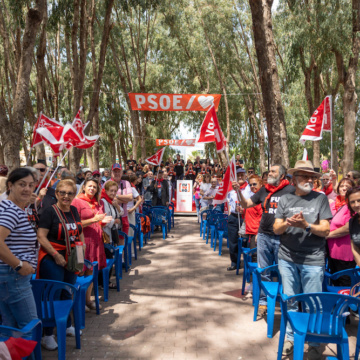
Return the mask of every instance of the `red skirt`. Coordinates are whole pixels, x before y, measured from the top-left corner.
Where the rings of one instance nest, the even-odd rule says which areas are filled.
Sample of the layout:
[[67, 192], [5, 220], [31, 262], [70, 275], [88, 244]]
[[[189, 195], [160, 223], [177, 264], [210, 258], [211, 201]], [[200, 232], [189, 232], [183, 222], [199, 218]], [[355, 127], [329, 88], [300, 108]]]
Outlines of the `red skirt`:
[[86, 246], [85, 253], [85, 259], [92, 262], [97, 261], [99, 270], [100, 270], [106, 267], [106, 258], [103, 240], [102, 237], [102, 231], [99, 225], [94, 224], [84, 228], [84, 237]]

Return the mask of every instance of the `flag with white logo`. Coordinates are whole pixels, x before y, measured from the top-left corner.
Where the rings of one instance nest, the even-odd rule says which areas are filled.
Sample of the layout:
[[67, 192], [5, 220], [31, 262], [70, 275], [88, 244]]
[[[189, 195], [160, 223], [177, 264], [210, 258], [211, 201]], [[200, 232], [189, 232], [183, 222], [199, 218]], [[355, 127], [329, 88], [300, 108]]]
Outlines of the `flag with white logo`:
[[146, 159], [144, 160], [148, 163], [155, 166], [159, 166], [161, 163], [163, 157], [164, 151], [166, 147], [163, 147], [163, 148], [159, 150], [153, 155]]
[[221, 182], [219, 187], [218, 188], [215, 198], [213, 199], [213, 203], [214, 205], [221, 204], [227, 201], [227, 195], [229, 187], [230, 181], [230, 171], [231, 173], [230, 166], [229, 166], [226, 171], [222, 182]]

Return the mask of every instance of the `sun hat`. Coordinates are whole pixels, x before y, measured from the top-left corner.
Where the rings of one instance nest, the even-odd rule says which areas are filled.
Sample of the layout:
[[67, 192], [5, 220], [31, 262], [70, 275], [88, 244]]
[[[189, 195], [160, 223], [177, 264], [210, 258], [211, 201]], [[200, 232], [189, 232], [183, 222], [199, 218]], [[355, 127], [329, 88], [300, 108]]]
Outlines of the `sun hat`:
[[294, 176], [295, 173], [299, 171], [302, 171], [313, 174], [315, 176], [321, 177], [321, 174], [315, 171], [313, 165], [311, 161], [307, 160], [298, 160], [296, 163], [294, 168], [289, 169], [287, 173], [293, 176]]

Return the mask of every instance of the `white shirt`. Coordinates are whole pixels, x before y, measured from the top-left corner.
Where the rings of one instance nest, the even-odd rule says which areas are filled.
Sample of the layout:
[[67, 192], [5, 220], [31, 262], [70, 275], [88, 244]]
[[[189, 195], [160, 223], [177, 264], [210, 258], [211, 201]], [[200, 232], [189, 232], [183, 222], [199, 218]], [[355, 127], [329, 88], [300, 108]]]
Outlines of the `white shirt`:
[[[200, 191], [202, 190], [205, 194], [206, 192], [211, 186], [211, 184], [209, 183], [202, 183], [200, 186]], [[208, 206], [208, 201], [206, 200], [204, 200], [202, 195], [199, 196], [201, 196], [201, 200], [200, 201], [201, 207], [204, 207]]]
[[[217, 192], [219, 187], [217, 186], [214, 188], [211, 187], [211, 183], [209, 189], [205, 191], [204, 196], [205, 197], [215, 196]], [[209, 199], [211, 200], [205, 200], [207, 203], [206, 207], [207, 206], [212, 205], [213, 201], [213, 199]]]
[[[239, 203], [239, 199], [238, 198], [237, 193], [235, 190], [231, 190], [227, 195], [227, 199], [231, 213], [237, 213], [236, 208], [236, 203]], [[250, 189], [250, 185], [247, 185], [244, 189], [240, 190], [245, 198], [245, 199], [249, 199], [254, 194]]]
[[[131, 187], [133, 198], [134, 199], [138, 197], [139, 195], [138, 191], [135, 189], [137, 188]], [[127, 203], [127, 208], [128, 210], [134, 207], [135, 203], [134, 205], [134, 200], [131, 200], [131, 201]]]

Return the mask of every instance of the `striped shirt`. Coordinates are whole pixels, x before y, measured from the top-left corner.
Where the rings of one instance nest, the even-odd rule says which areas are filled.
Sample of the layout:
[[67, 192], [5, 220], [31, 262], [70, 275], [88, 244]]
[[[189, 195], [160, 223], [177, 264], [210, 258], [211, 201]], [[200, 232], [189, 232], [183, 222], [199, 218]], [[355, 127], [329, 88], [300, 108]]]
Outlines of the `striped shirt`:
[[[37, 236], [30, 223], [27, 214], [19, 207], [9, 200], [5, 200], [0, 203], [0, 225], [10, 230], [9, 236], [5, 239], [5, 243], [13, 254], [20, 260], [28, 262], [36, 270], [37, 262], [36, 250], [37, 242]], [[0, 260], [0, 266], [8, 266], [8, 265]]]

